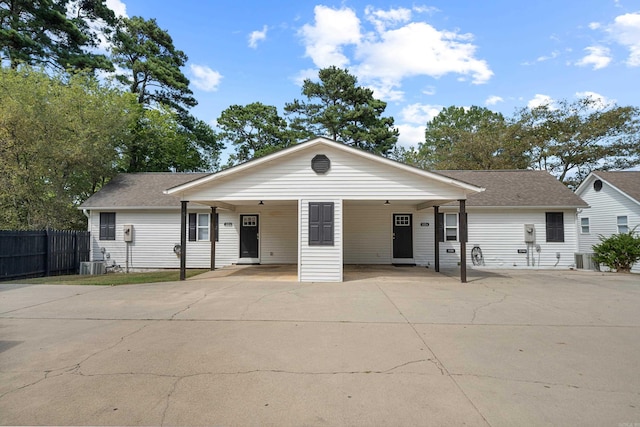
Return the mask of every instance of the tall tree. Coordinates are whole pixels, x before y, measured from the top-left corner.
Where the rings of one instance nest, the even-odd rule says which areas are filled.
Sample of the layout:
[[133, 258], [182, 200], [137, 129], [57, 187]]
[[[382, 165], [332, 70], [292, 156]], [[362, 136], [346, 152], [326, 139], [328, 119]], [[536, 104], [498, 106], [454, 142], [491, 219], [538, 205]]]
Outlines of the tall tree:
[[213, 146], [217, 147], [218, 141], [210, 126], [200, 120], [193, 118], [192, 130], [188, 130], [182, 124], [178, 115], [168, 107], [161, 105], [153, 109], [147, 108], [136, 102], [129, 111], [132, 121], [131, 136], [127, 142], [120, 147], [120, 156], [117, 170], [127, 172], [168, 171], [179, 172], [188, 172], [217, 169], [219, 149], [209, 149]]
[[599, 100], [592, 97], [586, 97], [573, 102], [561, 101], [554, 105], [547, 104], [534, 108], [525, 108], [518, 113], [517, 118], [521, 136], [531, 147], [532, 167], [549, 171], [561, 181], [573, 187], [593, 170], [626, 169], [640, 164], [640, 108], [628, 106], [605, 105]]
[[167, 31], [160, 28], [155, 19], [146, 20], [142, 17], [122, 18], [112, 39], [112, 58], [115, 63], [129, 73], [116, 75], [118, 80], [129, 87], [130, 91], [138, 96], [138, 103], [145, 105], [161, 104], [172, 108], [181, 113], [186, 113], [188, 109], [198, 104], [189, 87], [189, 80], [182, 72], [180, 68], [184, 66], [188, 58], [184, 52], [175, 48], [172, 38]]
[[473, 106], [469, 108], [451, 106], [444, 109], [435, 117], [427, 123], [424, 143], [420, 143], [417, 150], [409, 150], [401, 153], [405, 162], [427, 169], [464, 169], [468, 170], [489, 169], [519, 169], [528, 167], [527, 148], [517, 134], [516, 127], [510, 125], [503, 115], [482, 107]]
[[189, 109], [197, 104], [189, 85], [189, 80], [181, 70], [188, 58], [183, 51], [176, 49], [168, 32], [160, 28], [154, 19], [146, 20], [140, 17], [122, 18], [112, 38], [112, 58], [117, 65], [127, 72], [117, 74], [117, 79], [136, 95], [138, 103], [144, 108], [138, 112], [138, 120], [132, 130], [133, 136], [130, 146], [123, 148], [123, 155], [126, 161], [122, 163], [122, 170], [128, 172], [173, 170], [178, 171], [211, 170], [218, 166], [218, 153], [223, 147], [208, 124], [190, 115]]
[[130, 118], [127, 112], [135, 105], [134, 97], [101, 85], [94, 79], [81, 75], [51, 77], [42, 72], [25, 68], [18, 71], [9, 69], [0, 70], [0, 228], [24, 229], [53, 228], [86, 228], [86, 218], [75, 208], [114, 174], [114, 163], [118, 157], [118, 148], [129, 136]]
[[223, 111], [217, 121], [218, 126], [221, 130], [219, 137], [235, 146], [235, 153], [230, 156], [229, 166], [262, 156], [294, 144], [297, 140], [296, 135], [301, 139], [303, 135], [297, 135], [294, 130], [289, 129], [286, 120], [279, 115], [275, 106], [264, 105], [258, 101], [244, 106], [234, 104]]
[[386, 108], [386, 103], [373, 97], [373, 91], [357, 85], [357, 78], [345, 70], [332, 66], [319, 71], [319, 83], [306, 78], [303, 84], [302, 93], [307, 99], [306, 101], [296, 100], [285, 105], [285, 111], [290, 118], [292, 128], [301, 130], [309, 136], [323, 135], [348, 145], [372, 152], [384, 155], [388, 154], [396, 144], [399, 132], [394, 126], [394, 118], [381, 116]]
[[106, 5], [106, 0], [0, 0], [0, 51], [3, 56], [2, 60], [8, 62], [11, 68], [15, 69], [21, 64], [46, 66], [61, 69], [90, 70], [100, 69], [113, 70], [113, 65], [104, 55], [90, 51], [98, 45], [99, 34], [90, 28], [90, 23], [99, 20], [105, 24], [102, 28], [108, 30], [115, 22], [115, 15]]

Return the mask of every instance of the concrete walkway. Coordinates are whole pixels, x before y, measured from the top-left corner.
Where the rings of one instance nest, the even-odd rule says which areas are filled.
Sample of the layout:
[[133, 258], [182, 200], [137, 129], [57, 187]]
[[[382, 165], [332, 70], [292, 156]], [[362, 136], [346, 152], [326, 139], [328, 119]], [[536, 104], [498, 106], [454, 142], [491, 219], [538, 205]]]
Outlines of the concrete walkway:
[[355, 266], [346, 271], [344, 284], [299, 284], [287, 268], [219, 270], [185, 282], [106, 287], [0, 284], [0, 424], [42, 425], [258, 425], [262, 426], [339, 425], [504, 425], [640, 425], [640, 276], [573, 271], [471, 271], [468, 284], [460, 284], [455, 271], [448, 276], [415, 267], [373, 269]]

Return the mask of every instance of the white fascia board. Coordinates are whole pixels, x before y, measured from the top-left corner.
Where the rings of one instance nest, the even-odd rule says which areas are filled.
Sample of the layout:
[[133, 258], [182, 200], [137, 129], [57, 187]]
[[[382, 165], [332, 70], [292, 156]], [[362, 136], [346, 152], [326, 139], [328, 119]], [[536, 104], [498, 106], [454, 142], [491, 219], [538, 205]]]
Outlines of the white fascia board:
[[173, 194], [185, 191], [211, 181], [217, 180], [233, 174], [240, 173], [244, 170], [258, 166], [264, 163], [275, 161], [281, 158], [300, 151], [310, 149], [315, 146], [321, 144], [353, 154], [390, 166], [424, 177], [463, 189], [470, 192], [476, 193], [485, 191], [484, 188], [469, 184], [431, 172], [426, 171], [350, 147], [335, 141], [320, 137], [287, 148], [261, 158], [255, 159], [242, 164], [202, 178], [165, 190], [164, 194]]
[[594, 174], [592, 171], [582, 182], [576, 189], [576, 190], [573, 192], [579, 196], [583, 193], [586, 188], [587, 188], [591, 181], [593, 181]]

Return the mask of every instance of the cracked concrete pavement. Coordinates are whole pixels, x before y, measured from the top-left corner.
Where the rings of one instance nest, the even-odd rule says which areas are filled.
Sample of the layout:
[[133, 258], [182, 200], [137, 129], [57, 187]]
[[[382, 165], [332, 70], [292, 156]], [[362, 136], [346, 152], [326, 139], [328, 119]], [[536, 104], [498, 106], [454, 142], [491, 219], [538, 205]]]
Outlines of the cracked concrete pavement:
[[301, 284], [291, 280], [286, 267], [266, 269], [257, 268], [214, 271], [185, 282], [106, 287], [0, 284], [0, 425], [438, 425], [640, 425], [640, 276], [576, 271], [470, 271], [469, 284], [460, 284], [454, 272], [439, 275], [423, 268], [347, 267], [345, 283]]

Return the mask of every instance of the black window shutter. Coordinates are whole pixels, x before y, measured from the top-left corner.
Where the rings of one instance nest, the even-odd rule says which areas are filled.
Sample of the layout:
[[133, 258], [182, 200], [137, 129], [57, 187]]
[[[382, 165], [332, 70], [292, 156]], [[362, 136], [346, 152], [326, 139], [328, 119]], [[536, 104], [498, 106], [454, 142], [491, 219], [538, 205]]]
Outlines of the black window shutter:
[[319, 245], [321, 240], [320, 235], [320, 204], [309, 202], [309, 245]]
[[330, 202], [309, 202], [309, 245], [319, 245], [330, 246], [334, 244], [333, 233], [334, 235], [334, 203]]
[[333, 203], [323, 203], [321, 207], [322, 218], [321, 245], [333, 245], [334, 217], [334, 207]]
[[564, 229], [563, 212], [546, 212], [546, 242], [564, 242]]
[[189, 215], [188, 232], [188, 240], [191, 241], [196, 241], [197, 231], [197, 214], [195, 213], [190, 213]]
[[444, 242], [444, 214], [442, 213], [438, 213], [438, 222], [437, 226], [438, 240], [440, 242]]

